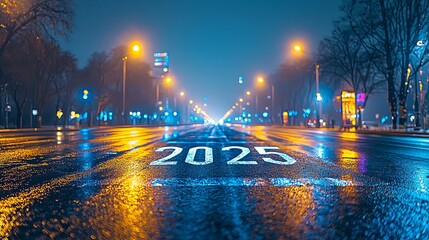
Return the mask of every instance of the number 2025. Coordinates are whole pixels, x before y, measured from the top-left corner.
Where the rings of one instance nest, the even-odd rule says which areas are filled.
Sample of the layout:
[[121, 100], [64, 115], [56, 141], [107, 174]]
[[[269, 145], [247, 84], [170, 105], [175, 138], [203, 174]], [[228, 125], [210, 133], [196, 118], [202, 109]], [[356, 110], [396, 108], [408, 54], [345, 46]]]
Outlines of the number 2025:
[[[185, 162], [192, 165], [207, 165], [213, 163], [213, 150], [209, 147], [199, 146], [197, 147], [190, 148], [186, 157]], [[263, 161], [274, 164], [287, 165], [295, 164], [296, 160], [284, 153], [269, 151], [266, 150], [275, 150], [280, 149], [277, 147], [254, 147], [257, 152], [261, 155], [275, 155], [279, 156], [284, 160], [276, 160], [272, 158], [268, 157], [262, 157]], [[237, 146], [229, 146], [222, 148], [222, 151], [229, 151], [233, 149], [241, 150], [241, 153], [235, 157], [227, 161], [227, 164], [232, 165], [254, 165], [259, 164], [255, 161], [242, 161], [242, 159], [250, 153], [250, 149], [245, 147]], [[169, 146], [167, 147], [162, 147], [155, 150], [155, 152], [162, 152], [166, 150], [174, 150], [169, 155], [160, 159], [154, 161], [149, 164], [152, 165], [176, 165], [178, 161], [168, 161], [171, 159], [180, 154], [183, 150], [182, 148], [178, 147]], [[196, 161], [195, 158], [197, 150], [202, 150], [205, 154], [204, 161]]]

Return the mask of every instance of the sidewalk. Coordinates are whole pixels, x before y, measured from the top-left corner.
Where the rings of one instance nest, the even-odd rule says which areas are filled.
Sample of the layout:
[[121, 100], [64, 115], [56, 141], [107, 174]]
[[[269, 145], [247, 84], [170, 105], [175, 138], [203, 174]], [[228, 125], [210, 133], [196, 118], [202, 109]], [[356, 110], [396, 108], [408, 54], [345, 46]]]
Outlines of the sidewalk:
[[98, 126], [83, 126], [77, 127], [73, 125], [71, 125], [64, 127], [56, 127], [52, 125], [47, 125], [40, 128], [20, 128], [22, 129], [14, 128], [4, 129], [4, 126], [0, 125], [0, 134], [3, 133], [20, 133], [24, 132], [28, 133], [35, 132], [42, 132], [63, 131], [78, 131], [84, 129], [97, 129], [120, 128], [124, 128], [143, 127], [148, 128], [167, 127], [190, 126], [195, 124], [187, 124], [183, 125], [120, 125]]
[[330, 128], [320, 128], [320, 130], [334, 131], [339, 132], [352, 132], [366, 134], [388, 135], [391, 136], [405, 136], [416, 137], [429, 138], [429, 130], [414, 130], [413, 128], [401, 129], [391, 129], [391, 127], [372, 127], [368, 129], [357, 129], [359, 130], [352, 129], [348, 130], [346, 129], [342, 129], [339, 127], [335, 127], [334, 129]]
[[412, 129], [414, 128], [398, 129], [391, 129], [389, 126], [388, 128], [384, 127], [373, 127], [369, 129], [361, 129], [356, 132], [363, 133], [370, 133], [384, 135], [394, 135], [405, 136], [424, 137], [429, 137], [429, 130], [423, 130], [425, 129], [417, 130]]
[[338, 126], [334, 128], [321, 127], [321, 128], [308, 127], [298, 126], [292, 126], [274, 125], [270, 125], [272, 126], [283, 127], [291, 129], [316, 130], [335, 132], [347, 132], [363, 134], [374, 134], [378, 135], [399, 136], [405, 136], [414, 137], [429, 138], [429, 130], [423, 130], [415, 131], [415, 130], [411, 128], [405, 129], [398, 129], [394, 130], [389, 127], [372, 127], [369, 129], [361, 129], [357, 130], [353, 129], [348, 130], [342, 129]]
[[[50, 126], [43, 126], [40, 128], [23, 128], [17, 129], [19, 128], [13, 128], [5, 129], [4, 126], [0, 126], [0, 133], [6, 133], [25, 132], [34, 132], [53, 131], [77, 131], [83, 128], [78, 128], [74, 126], [59, 127], [57, 127], [49, 125]], [[82, 127], [85, 128], [87, 127]]]

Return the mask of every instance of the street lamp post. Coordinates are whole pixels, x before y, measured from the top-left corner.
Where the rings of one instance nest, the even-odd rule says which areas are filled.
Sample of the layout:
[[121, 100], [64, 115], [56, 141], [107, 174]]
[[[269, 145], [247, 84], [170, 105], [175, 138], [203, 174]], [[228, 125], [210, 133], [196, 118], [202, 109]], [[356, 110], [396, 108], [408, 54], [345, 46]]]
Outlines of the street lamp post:
[[8, 124], [9, 116], [8, 117], [10, 109], [10, 108], [8, 100], [8, 96], [7, 89], [8, 84], [7, 82], [4, 86], [5, 98], [5, 126], [6, 130], [8, 128]]
[[274, 118], [275, 120], [274, 115], [274, 85], [272, 81], [271, 84], [271, 120], [273, 125], [274, 123]]
[[[128, 55], [125, 55], [122, 59], [123, 64], [122, 81], [122, 111], [121, 116], [122, 114], [122, 123], [124, 124], [126, 123], [125, 118], [125, 105], [126, 87], [126, 76], [127, 78], [126, 71], [127, 65]], [[132, 50], [131, 52], [135, 54], [139, 53], [141, 49], [140, 45], [136, 44], [133, 44], [131, 50]]]
[[415, 99], [414, 103], [415, 111], [415, 130], [420, 130], [420, 115], [419, 98], [419, 87], [418, 74], [416, 70], [415, 73]]
[[[321, 102], [323, 99], [320, 92], [319, 85], [319, 70], [320, 66], [317, 62], [317, 60], [315, 57], [315, 71], [316, 91], [316, 127], [319, 128], [320, 128], [320, 118], [322, 106]], [[301, 45], [295, 45], [293, 49], [295, 50], [293, 51], [300, 53], [304, 53], [308, 55], [312, 55], [308, 53], [304, 51], [303, 52]]]
[[186, 101], [185, 94], [182, 90], [179, 94], [180, 98], [179, 105], [180, 113], [180, 117], [179, 119], [181, 123], [185, 123], [186, 116], [187, 112], [187, 105]]
[[[270, 109], [271, 117], [271, 122], [274, 123], [274, 91], [274, 84], [271, 80], [270, 82], [271, 98], [271, 111]], [[263, 84], [265, 81], [265, 79], [261, 77], [258, 77], [257, 82], [259, 84]], [[256, 93], [256, 110], [258, 107], [258, 96]]]
[[129, 57], [125, 56], [122, 58], [123, 64], [123, 68], [122, 79], [123, 77], [122, 86], [122, 114], [121, 112], [122, 118], [122, 123], [125, 124], [125, 103], [126, 85], [126, 63], [128, 58]]
[[316, 81], [316, 103], [317, 107], [316, 118], [316, 127], [319, 128], [320, 128], [320, 123], [321, 105], [322, 98], [319, 89], [319, 65], [316, 61], [315, 67]]

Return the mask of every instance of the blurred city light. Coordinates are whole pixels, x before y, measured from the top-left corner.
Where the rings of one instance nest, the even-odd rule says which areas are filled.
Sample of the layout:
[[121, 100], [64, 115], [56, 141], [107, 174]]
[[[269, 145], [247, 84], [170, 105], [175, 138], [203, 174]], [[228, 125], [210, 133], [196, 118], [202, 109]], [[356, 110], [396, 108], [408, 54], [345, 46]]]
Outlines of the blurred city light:
[[56, 114], [57, 118], [60, 119], [61, 118], [63, 114], [62, 109], [59, 109]]
[[319, 102], [321, 102], [323, 99], [320, 93], [316, 93], [316, 100]]
[[89, 99], [88, 98], [89, 91], [85, 89], [84, 91], [83, 89], [83, 94], [82, 98], [85, 100]]

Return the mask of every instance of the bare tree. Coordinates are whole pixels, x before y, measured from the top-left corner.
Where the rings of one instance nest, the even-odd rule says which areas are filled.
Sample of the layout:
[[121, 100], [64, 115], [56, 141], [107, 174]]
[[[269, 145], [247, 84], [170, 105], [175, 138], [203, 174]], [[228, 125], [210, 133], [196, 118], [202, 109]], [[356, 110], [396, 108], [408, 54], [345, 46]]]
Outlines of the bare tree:
[[29, 46], [35, 51], [31, 54], [32, 62], [28, 69], [32, 71], [33, 81], [33, 103], [38, 111], [37, 118], [37, 126], [41, 128], [42, 122], [42, 117], [48, 100], [55, 95], [54, 81], [61, 77], [62, 71], [61, 64], [62, 52], [57, 43], [53, 40], [45, 40], [41, 38], [36, 38], [36, 41], [32, 41], [30, 42], [36, 46]]
[[33, 28], [36, 24], [43, 35], [48, 36], [56, 35], [65, 36], [70, 31], [72, 26], [73, 10], [73, 0], [1, 0], [0, 3], [0, 57], [2, 56], [11, 40], [27, 30], [29, 28]]
[[[82, 71], [86, 78], [90, 80], [86, 84], [91, 90], [93, 97], [91, 97], [91, 107], [90, 112], [92, 112], [92, 103], [96, 103], [96, 116], [99, 116], [101, 112], [106, 106], [106, 101], [109, 97], [110, 93], [107, 87], [107, 77], [108, 73], [112, 71], [111, 67], [112, 63], [107, 53], [103, 51], [104, 52], [94, 52], [91, 56], [85, 69]], [[100, 126], [101, 121], [100, 119], [99, 124]]]
[[[375, 66], [377, 59], [378, 61], [376, 54], [368, 52], [360, 42], [358, 38], [347, 23], [341, 22], [336, 22], [335, 27], [330, 37], [326, 38], [321, 42], [319, 50], [319, 60], [323, 68], [323, 73], [329, 75], [335, 83], [334, 86], [340, 86], [342, 82], [346, 83], [355, 92], [361, 92], [365, 94], [365, 101], [362, 106], [364, 108], [369, 97], [373, 92], [383, 86], [386, 80], [380, 78]], [[360, 109], [357, 109], [359, 117], [359, 127], [362, 123]]]
[[423, 47], [416, 44], [420, 41], [427, 41], [427, 35], [429, 24], [429, 0], [405, 0], [401, 1], [381, 0], [345, 0], [342, 9], [352, 29], [358, 37], [360, 42], [369, 53], [376, 53], [380, 58], [375, 64], [379, 71], [383, 74], [387, 81], [388, 99], [392, 116], [392, 127], [396, 130], [398, 121], [398, 107], [399, 109], [399, 123], [402, 128], [406, 120], [406, 111], [405, 104], [407, 96], [408, 85], [408, 68], [417, 47], [425, 54], [419, 54], [420, 59], [415, 60], [416, 63], [413, 71], [419, 71], [421, 66], [427, 61], [427, 54], [429, 50], [427, 43]]
[[[78, 85], [76, 76], [78, 71], [75, 57], [71, 53], [67, 52], [61, 52], [59, 57], [56, 59], [58, 60], [57, 65], [58, 76], [54, 79], [53, 83], [57, 100], [55, 111], [61, 109], [65, 116], [63, 122], [63, 126], [67, 126], [67, 120], [68, 112], [73, 102], [75, 94], [76, 89]], [[55, 126], [58, 122], [58, 118], [55, 118]]]
[[312, 89], [314, 89], [315, 82], [314, 75], [314, 62], [306, 58], [299, 60], [292, 64], [282, 64], [273, 76], [275, 84], [276, 95], [275, 101], [277, 106], [280, 106], [281, 112], [286, 110], [295, 112], [296, 111], [298, 115], [289, 117], [289, 124], [296, 125], [300, 122], [304, 123], [310, 115], [307, 114], [306, 109], [310, 108], [313, 103], [311, 95]]
[[13, 101], [14, 105], [13, 110], [16, 114], [16, 127], [21, 129], [22, 125], [22, 120], [23, 110], [28, 101], [30, 97], [31, 88], [32, 82], [31, 83], [32, 75], [27, 72], [27, 67], [30, 63], [30, 59], [21, 57], [24, 54], [23, 49], [23, 45], [27, 43], [21, 40], [13, 43], [8, 50], [4, 56], [4, 61], [3, 65], [5, 65], [4, 80], [8, 85], [8, 93]]

